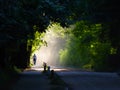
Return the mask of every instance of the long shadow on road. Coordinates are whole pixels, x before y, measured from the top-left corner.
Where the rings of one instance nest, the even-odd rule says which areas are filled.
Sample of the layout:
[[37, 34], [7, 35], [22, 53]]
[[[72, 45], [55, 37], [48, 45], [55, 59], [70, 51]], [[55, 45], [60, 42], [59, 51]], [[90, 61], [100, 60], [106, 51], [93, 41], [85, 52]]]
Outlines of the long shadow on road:
[[115, 73], [108, 73], [94, 72], [88, 71], [76, 70], [68, 69], [54, 68], [55, 73], [56, 75], [55, 77], [51, 79], [47, 74], [42, 72], [42, 69], [41, 71], [39, 67], [38, 69], [30, 69], [26, 70], [20, 74], [20, 77], [18, 81], [13, 85], [11, 90], [120, 90], [120, 77]]
[[20, 77], [18, 81], [17, 79], [17, 82], [13, 85], [11, 90], [66, 90], [64, 89], [66, 88], [61, 85], [53, 84], [51, 83], [51, 79], [49, 79], [49, 77], [40, 70], [34, 70], [28, 69], [30, 70], [26, 70], [20, 74]]

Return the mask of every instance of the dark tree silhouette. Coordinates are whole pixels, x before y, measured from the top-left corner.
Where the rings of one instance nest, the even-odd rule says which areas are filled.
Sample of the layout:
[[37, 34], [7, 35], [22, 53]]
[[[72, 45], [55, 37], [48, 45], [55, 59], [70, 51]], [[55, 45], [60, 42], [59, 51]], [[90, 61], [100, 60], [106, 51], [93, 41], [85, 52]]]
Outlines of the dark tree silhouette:
[[[15, 65], [18, 67], [23, 68], [27, 67], [29, 63], [29, 59], [31, 51], [31, 45], [27, 47], [27, 40], [30, 39], [34, 39], [34, 35], [35, 31], [33, 30], [33, 26], [35, 25], [40, 28], [37, 30], [42, 33], [48, 25], [49, 25], [50, 21], [59, 22], [62, 26], [66, 26], [77, 21], [83, 20], [87, 20], [92, 22], [93, 23], [101, 23], [105, 29], [102, 30], [101, 36], [103, 36], [106, 38], [101, 38], [101, 41], [106, 41], [106, 39], [111, 41], [113, 47], [117, 49], [116, 57], [119, 57], [120, 51], [119, 46], [120, 48], [120, 26], [119, 28], [120, 22], [120, 14], [119, 10], [120, 6], [118, 2], [118, 0], [63, 0], [13, 0], [0, 0], [0, 51], [0, 68], [11, 67]], [[108, 31], [103, 31], [106, 30]]]

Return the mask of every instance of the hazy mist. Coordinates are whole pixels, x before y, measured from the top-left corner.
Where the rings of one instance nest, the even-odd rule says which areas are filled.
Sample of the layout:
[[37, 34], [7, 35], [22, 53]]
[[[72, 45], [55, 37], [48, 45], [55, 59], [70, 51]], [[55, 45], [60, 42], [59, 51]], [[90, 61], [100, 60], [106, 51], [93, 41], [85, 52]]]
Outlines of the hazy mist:
[[43, 62], [46, 62], [48, 65], [53, 66], [59, 66], [60, 65], [59, 60], [59, 53], [60, 49], [63, 49], [65, 44], [65, 39], [64, 39], [57, 34], [56, 36], [56, 33], [51, 30], [52, 31], [47, 31], [44, 38], [43, 39], [47, 42], [47, 46], [41, 46], [41, 48], [34, 53], [37, 55], [37, 61], [36, 66], [42, 66]]

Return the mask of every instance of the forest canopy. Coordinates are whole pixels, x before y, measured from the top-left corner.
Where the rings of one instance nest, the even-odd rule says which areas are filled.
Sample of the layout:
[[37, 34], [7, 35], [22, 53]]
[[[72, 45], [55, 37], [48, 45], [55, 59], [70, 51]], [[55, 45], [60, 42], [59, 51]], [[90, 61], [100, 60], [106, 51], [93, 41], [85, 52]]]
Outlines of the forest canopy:
[[[0, 68], [12, 67], [16, 66], [19, 68], [25, 68], [29, 66], [29, 62], [30, 56], [32, 51], [31, 50], [39, 47], [36, 46], [42, 43], [42, 39], [39, 43], [34, 42], [36, 41], [38, 42], [38, 39], [36, 39], [36, 35], [41, 37], [41, 33], [45, 32], [45, 30], [50, 24], [50, 22], [58, 22], [63, 27], [69, 28], [71, 24], [72, 25], [75, 25], [74, 26], [73, 30], [69, 29], [66, 30], [70, 38], [67, 41], [65, 49], [60, 51], [61, 59], [63, 59], [63, 58], [67, 60], [67, 56], [64, 55], [66, 55], [70, 56], [71, 60], [76, 59], [77, 61], [78, 62], [82, 62], [78, 60], [80, 60], [84, 59], [85, 61], [83, 68], [84, 67], [89, 67], [94, 68], [99, 71], [99, 66], [101, 66], [100, 70], [102, 70], [117, 71], [120, 67], [120, 59], [119, 61], [120, 55], [120, 26], [119, 28], [120, 22], [120, 6], [118, 2], [118, 0], [63, 0], [10, 0], [0, 0], [0, 9], [1, 7], [0, 14], [0, 59], [1, 57], [0, 64]], [[76, 54], [80, 54], [84, 56], [85, 57], [79, 56], [81, 57], [72, 56], [71, 50], [72, 51], [77, 50]], [[69, 61], [69, 64], [71, 64], [71, 61]], [[73, 64], [78, 64], [76, 62]], [[78, 63], [82, 64], [83, 66], [83, 63]], [[33, 44], [34, 48], [32, 46]], [[22, 57], [20, 58], [17, 57]]]
[[63, 65], [65, 64], [69, 66], [80, 67], [80, 68], [89, 69], [93, 69], [97, 71], [104, 71], [106, 68], [107, 70], [109, 69], [107, 64], [110, 63], [105, 60], [107, 60], [109, 55], [113, 53], [110, 53], [111, 49], [111, 43], [109, 41], [103, 42], [101, 42], [100, 37], [102, 27], [101, 24], [91, 24], [85, 21], [80, 21], [73, 25], [71, 30], [71, 28], [69, 28], [66, 36], [67, 36], [65, 48], [60, 51], [60, 60]]

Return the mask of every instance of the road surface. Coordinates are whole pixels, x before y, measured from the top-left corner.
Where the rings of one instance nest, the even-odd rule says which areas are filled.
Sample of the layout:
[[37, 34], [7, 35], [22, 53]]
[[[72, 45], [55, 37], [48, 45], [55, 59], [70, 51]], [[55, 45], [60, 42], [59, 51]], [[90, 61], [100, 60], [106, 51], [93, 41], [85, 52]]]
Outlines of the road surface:
[[72, 70], [65, 70], [61, 71], [57, 71], [57, 74], [67, 83], [69, 87], [68, 90], [120, 90], [120, 77], [116, 74], [118, 73], [113, 73], [93, 72], [88, 71]]
[[50, 80], [40, 72], [44, 69], [42, 68], [34, 68], [30, 70], [26, 70], [21, 74], [21, 78], [16, 82], [12, 89], [13, 90], [120, 90], [120, 76], [117, 75], [117, 73], [109, 73], [95, 72], [80, 70], [65, 68], [55, 67], [51, 67], [51, 71], [53, 69], [61, 78], [66, 84], [67, 82], [67, 87], [65, 87], [57, 86], [57, 87], [50, 84]]
[[34, 67], [30, 69], [26, 69], [24, 72], [23, 71], [20, 75], [19, 81], [18, 79], [13, 86], [12, 84], [12, 88], [9, 90], [66, 90], [66, 87], [59, 85], [57, 85], [51, 84], [51, 80], [46, 75], [42, 73], [43, 69], [43, 68], [38, 67], [40, 68], [38, 68]]

